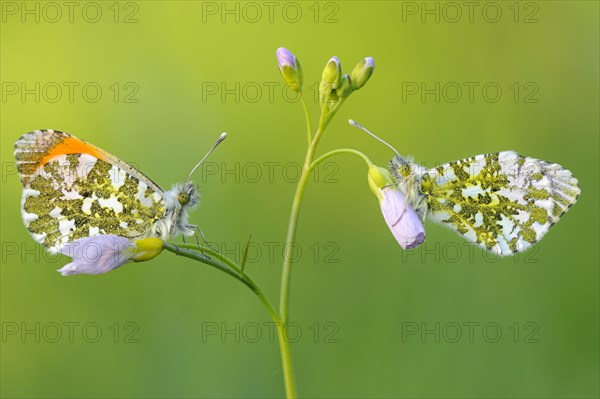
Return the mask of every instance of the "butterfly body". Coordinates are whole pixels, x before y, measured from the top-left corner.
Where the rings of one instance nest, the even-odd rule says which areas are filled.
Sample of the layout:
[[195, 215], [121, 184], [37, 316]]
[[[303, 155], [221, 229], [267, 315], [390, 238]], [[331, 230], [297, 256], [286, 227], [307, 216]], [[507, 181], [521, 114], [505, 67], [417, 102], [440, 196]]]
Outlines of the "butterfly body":
[[194, 235], [193, 226], [187, 224], [189, 210], [199, 203], [197, 187], [189, 181], [183, 185], [175, 185], [170, 191], [164, 191], [155, 183], [135, 168], [102, 150], [69, 134], [53, 130], [38, 130], [26, 134], [16, 141], [14, 154], [21, 180], [24, 187], [22, 198], [22, 214], [24, 222], [34, 239], [43, 245], [51, 252], [59, 252], [62, 246], [79, 238], [104, 234], [113, 234], [131, 239], [158, 237], [165, 239], [174, 234]]
[[431, 169], [412, 163], [411, 159], [397, 155], [390, 163], [390, 171], [399, 190], [405, 195], [407, 204], [413, 208], [422, 220], [429, 219], [449, 227], [484, 248], [503, 256], [523, 251], [538, 241], [577, 200], [581, 190], [576, 179], [571, 172], [559, 165], [520, 155], [512, 151], [485, 154], [442, 165]]

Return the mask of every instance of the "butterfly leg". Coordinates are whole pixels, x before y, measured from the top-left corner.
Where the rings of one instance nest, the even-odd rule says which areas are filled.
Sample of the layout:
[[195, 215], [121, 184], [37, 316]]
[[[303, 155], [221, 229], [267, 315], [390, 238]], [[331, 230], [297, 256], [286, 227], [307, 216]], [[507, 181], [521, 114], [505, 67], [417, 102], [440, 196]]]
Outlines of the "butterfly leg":
[[174, 246], [176, 250], [176, 255], [179, 255], [181, 251], [181, 248], [176, 244], [174, 244]]
[[201, 247], [200, 246], [200, 241], [198, 237], [198, 236], [194, 230], [194, 238], [195, 236], [197, 246]]
[[[175, 254], [177, 255], [181, 255], [181, 252], [185, 251], [188, 249], [184, 249], [180, 247], [176, 244], [174, 244], [175, 250], [176, 250]], [[201, 250], [202, 255], [208, 259], [210, 259], [210, 256], [209, 256]]]
[[[191, 225], [188, 227], [190, 227], [197, 231], [200, 235], [205, 244], [211, 249], [216, 252], [220, 252], [210, 244], [206, 239], [201, 228], [197, 225]], [[196, 234], [195, 234], [197, 241], [198, 239], [198, 238]]]
[[[200, 247], [200, 242], [198, 236], [194, 229], [194, 235], [196, 242], [196, 246], [197, 244], [198, 248], [202, 254], [203, 255], [208, 258], [210, 258], [210, 256], [203, 251], [201, 245]], [[185, 244], [185, 235], [182, 234], [182, 238]], [[191, 227], [193, 226], [189, 226], [187, 227]]]

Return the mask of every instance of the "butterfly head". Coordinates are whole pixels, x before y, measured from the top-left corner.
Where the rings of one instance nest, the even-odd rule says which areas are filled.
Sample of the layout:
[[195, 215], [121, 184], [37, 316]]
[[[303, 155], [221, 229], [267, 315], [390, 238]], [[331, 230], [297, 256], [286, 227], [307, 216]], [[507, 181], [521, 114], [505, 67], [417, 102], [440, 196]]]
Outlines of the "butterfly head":
[[165, 192], [164, 195], [166, 210], [166, 214], [163, 220], [165, 224], [161, 229], [162, 235], [168, 236], [168, 234], [172, 235], [176, 235], [180, 233], [186, 236], [194, 235], [193, 226], [188, 225], [188, 215], [189, 211], [197, 206], [200, 202], [200, 198], [197, 186], [193, 183], [189, 181], [183, 184], [175, 184], [171, 190]]
[[176, 190], [176, 197], [180, 207], [185, 208], [194, 208], [199, 202], [199, 195], [197, 186], [191, 182], [188, 182], [182, 185], [177, 185], [173, 188]]
[[188, 225], [188, 212], [199, 204], [200, 198], [198, 188], [190, 179], [195, 170], [199, 167], [209, 154], [224, 140], [227, 134], [223, 132], [204, 157], [196, 165], [191, 171], [184, 184], [176, 184], [168, 191], [164, 194], [166, 209], [166, 216], [162, 219], [164, 226], [160, 229], [162, 235], [176, 235], [180, 233], [186, 236], [194, 235], [194, 228], [198, 226]]
[[425, 172], [425, 167], [414, 162], [412, 156], [404, 157], [397, 154], [390, 162], [390, 170], [393, 180], [400, 191], [404, 193], [407, 202], [417, 213], [422, 220], [424, 220], [427, 207], [426, 197], [421, 193], [420, 188], [422, 177]]
[[396, 180], [403, 181], [409, 179], [413, 173], [413, 162], [412, 157], [405, 157], [397, 155], [390, 161], [391, 170], [396, 179]]

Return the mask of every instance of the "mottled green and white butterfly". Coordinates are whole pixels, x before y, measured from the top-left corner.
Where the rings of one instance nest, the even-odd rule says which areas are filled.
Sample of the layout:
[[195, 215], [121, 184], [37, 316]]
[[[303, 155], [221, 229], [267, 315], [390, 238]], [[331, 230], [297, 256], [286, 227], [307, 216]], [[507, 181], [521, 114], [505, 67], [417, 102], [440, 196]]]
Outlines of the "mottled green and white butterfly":
[[194, 171], [218, 144], [227, 136], [224, 132], [202, 160], [193, 168], [184, 184], [175, 184], [171, 190], [163, 191], [159, 186], [133, 166], [94, 146], [69, 134], [53, 130], [37, 130], [26, 134], [16, 141], [14, 151], [18, 171], [24, 188], [21, 205], [23, 221], [34, 239], [53, 253], [59, 252], [64, 245], [81, 238], [105, 234], [121, 236], [132, 240], [149, 237], [159, 237], [165, 239], [172, 235], [192, 236], [197, 226], [188, 224], [188, 211], [199, 203], [198, 189], [189, 179]]
[[[570, 208], [577, 200], [581, 191], [577, 180], [570, 171], [557, 164], [520, 155], [512, 150], [480, 155], [444, 164], [432, 169], [413, 163], [411, 158], [401, 156], [393, 147], [352, 120], [351, 124], [360, 128], [391, 148], [396, 154], [390, 162], [390, 170], [396, 186], [406, 199], [406, 204], [415, 211], [421, 221], [428, 219], [449, 227], [480, 246], [499, 255], [505, 256], [526, 250], [542, 238], [548, 231]], [[419, 245], [425, 236], [412, 243]]]

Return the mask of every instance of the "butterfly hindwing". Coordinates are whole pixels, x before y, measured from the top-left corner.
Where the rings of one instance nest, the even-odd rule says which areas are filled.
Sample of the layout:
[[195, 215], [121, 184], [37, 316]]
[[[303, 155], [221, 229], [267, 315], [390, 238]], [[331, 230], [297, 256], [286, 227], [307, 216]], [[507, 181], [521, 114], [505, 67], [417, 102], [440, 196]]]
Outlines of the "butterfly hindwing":
[[427, 198], [427, 218], [448, 226], [479, 245], [500, 255], [508, 255], [525, 250], [538, 241], [549, 229], [576, 201], [580, 193], [578, 182], [571, 172], [559, 165], [528, 157], [524, 157], [512, 151], [501, 152], [481, 155], [458, 161], [452, 162], [424, 172], [420, 180], [420, 191]]
[[163, 192], [157, 185], [132, 166], [96, 147], [66, 133], [52, 130], [37, 130], [24, 135], [15, 143], [15, 156], [19, 173], [24, 187], [22, 199], [22, 213], [25, 224], [35, 240], [52, 252], [58, 252], [63, 245], [82, 237], [104, 234], [114, 234], [130, 238], [141, 237], [148, 233], [157, 221], [165, 215], [165, 206]]

